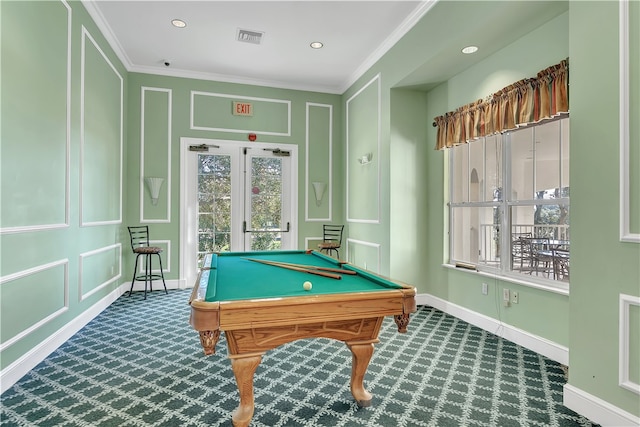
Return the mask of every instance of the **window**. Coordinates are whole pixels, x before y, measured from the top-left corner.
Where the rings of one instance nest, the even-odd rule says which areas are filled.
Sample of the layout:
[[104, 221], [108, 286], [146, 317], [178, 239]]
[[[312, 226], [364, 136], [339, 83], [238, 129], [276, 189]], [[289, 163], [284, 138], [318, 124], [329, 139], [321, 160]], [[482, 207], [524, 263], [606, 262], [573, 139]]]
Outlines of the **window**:
[[450, 152], [450, 263], [472, 264], [483, 270], [510, 275], [526, 275], [529, 280], [559, 284], [568, 282], [570, 270], [569, 147], [569, 117], [520, 128], [503, 134], [493, 135], [453, 147]]

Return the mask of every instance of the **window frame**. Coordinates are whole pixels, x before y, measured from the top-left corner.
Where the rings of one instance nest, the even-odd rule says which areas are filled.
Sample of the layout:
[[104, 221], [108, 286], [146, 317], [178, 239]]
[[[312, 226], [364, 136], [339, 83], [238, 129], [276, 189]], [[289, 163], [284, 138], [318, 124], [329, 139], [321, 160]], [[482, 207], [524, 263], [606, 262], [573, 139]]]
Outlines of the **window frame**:
[[[466, 198], [462, 201], [455, 202], [456, 183], [455, 154], [452, 150], [448, 157], [448, 266], [473, 266], [478, 273], [491, 276], [500, 276], [509, 281], [555, 291], [568, 292], [569, 282], [519, 272], [512, 268], [513, 252], [511, 248], [513, 231], [512, 209], [522, 206], [565, 205], [570, 209], [570, 196], [547, 199], [535, 199], [533, 193], [530, 199], [513, 200], [510, 196], [512, 191], [512, 133], [521, 129], [516, 129], [479, 138], [466, 144], [466, 184], [460, 184], [466, 186]], [[508, 230], [508, 233], [500, 233], [495, 267], [486, 262], [469, 263], [469, 260], [456, 259], [456, 235], [455, 211], [460, 208], [496, 208], [500, 219], [498, 226], [500, 230]], [[487, 138], [497, 137], [496, 144], [500, 145], [501, 154], [500, 159], [501, 176], [499, 180], [502, 190], [502, 194], [499, 200], [486, 201], [489, 189], [487, 184]], [[565, 141], [565, 132], [569, 126], [569, 114], [564, 115], [526, 126], [521, 128], [533, 129], [533, 140], [535, 140], [535, 130], [540, 126], [559, 121], [558, 158], [558, 184], [560, 189], [571, 188], [564, 181], [564, 169], [569, 167], [570, 157], [566, 156], [567, 166], [563, 165], [565, 143], [571, 142], [568, 134], [569, 141]], [[471, 144], [482, 144], [482, 170], [484, 184], [480, 190], [479, 201], [471, 201], [470, 177], [471, 173]], [[532, 149], [534, 158], [533, 165], [533, 180], [535, 189], [537, 164], [536, 151]], [[483, 234], [478, 232], [478, 246], [480, 259], [482, 248], [479, 244]]]

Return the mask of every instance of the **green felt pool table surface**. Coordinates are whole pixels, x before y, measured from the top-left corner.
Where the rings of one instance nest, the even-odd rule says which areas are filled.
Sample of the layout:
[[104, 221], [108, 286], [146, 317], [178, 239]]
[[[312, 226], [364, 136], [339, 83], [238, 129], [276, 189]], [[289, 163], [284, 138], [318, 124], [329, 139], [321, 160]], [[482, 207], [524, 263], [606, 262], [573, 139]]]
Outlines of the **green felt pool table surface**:
[[[266, 251], [264, 252], [226, 252], [207, 255], [204, 260], [199, 284], [207, 302], [303, 296], [357, 292], [368, 292], [401, 289], [402, 286], [361, 269], [338, 261], [321, 253], [313, 251]], [[356, 275], [342, 274], [339, 280], [252, 261], [254, 259], [330, 268], [337, 268], [356, 272]], [[304, 281], [312, 282], [312, 289], [308, 291], [303, 288]]]
[[[225, 333], [228, 352], [240, 396], [240, 403], [232, 415], [233, 426], [248, 427], [254, 411], [253, 378], [265, 352], [283, 344], [300, 339], [327, 338], [343, 341], [352, 353], [351, 393], [359, 406], [370, 406], [372, 395], [364, 388], [363, 379], [385, 316], [393, 316], [400, 332], [406, 332], [410, 313], [416, 312], [415, 287], [393, 282], [375, 274], [341, 262], [315, 251], [273, 251], [269, 252], [243, 252], [210, 254], [205, 257], [189, 303], [191, 307], [190, 323], [198, 333], [205, 355], [213, 354], [221, 331]], [[255, 262], [259, 260], [338, 269], [357, 273], [354, 275], [342, 274], [340, 280]], [[313, 283], [312, 289], [307, 291], [302, 287], [305, 280]]]

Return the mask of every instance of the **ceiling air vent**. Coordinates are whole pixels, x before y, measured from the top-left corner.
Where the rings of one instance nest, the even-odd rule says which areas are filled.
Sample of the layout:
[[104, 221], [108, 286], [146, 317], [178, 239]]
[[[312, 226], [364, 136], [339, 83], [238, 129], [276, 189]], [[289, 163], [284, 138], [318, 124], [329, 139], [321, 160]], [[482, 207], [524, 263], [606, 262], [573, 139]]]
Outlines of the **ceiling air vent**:
[[262, 39], [264, 34], [264, 32], [250, 30], [238, 29], [237, 36], [237, 41], [255, 44], [261, 44]]

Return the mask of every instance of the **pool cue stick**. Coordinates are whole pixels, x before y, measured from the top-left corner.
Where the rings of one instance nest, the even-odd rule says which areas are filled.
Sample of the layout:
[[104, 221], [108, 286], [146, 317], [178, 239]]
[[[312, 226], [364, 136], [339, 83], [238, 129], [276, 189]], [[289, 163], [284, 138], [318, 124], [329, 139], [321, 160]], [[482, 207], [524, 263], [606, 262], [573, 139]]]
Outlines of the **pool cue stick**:
[[267, 261], [270, 263], [284, 265], [286, 265], [308, 269], [326, 271], [338, 273], [343, 274], [353, 275], [357, 275], [357, 272], [352, 270], [347, 270], [336, 268], [325, 267], [310, 265], [298, 264], [294, 263], [290, 263], [275, 261]]
[[285, 265], [277, 264], [270, 261], [257, 259], [245, 258], [247, 260], [264, 264], [282, 268], [316, 275], [330, 278], [338, 280], [342, 278], [340, 275], [326, 272], [322, 272], [320, 271], [301, 268]]

